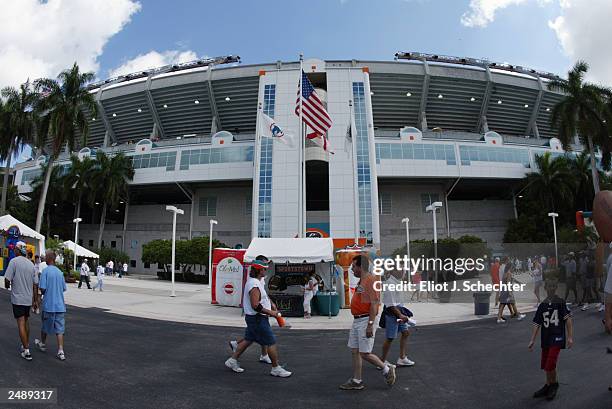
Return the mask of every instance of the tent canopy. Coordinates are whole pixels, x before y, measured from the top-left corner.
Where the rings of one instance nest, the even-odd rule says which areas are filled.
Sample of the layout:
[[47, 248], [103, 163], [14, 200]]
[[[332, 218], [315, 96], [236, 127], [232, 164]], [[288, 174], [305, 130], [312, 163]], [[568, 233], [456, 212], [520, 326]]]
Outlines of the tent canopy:
[[72, 251], [75, 252], [78, 257], [83, 257], [95, 259], [99, 258], [99, 255], [79, 245], [77, 245], [72, 241], [69, 240], [62, 243], [63, 247], [67, 248]]
[[246, 251], [244, 258], [245, 262], [251, 262], [259, 255], [264, 255], [275, 263], [308, 263], [329, 262], [334, 261], [334, 253], [333, 242], [331, 238], [254, 238]]
[[0, 230], [7, 230], [11, 226], [16, 225], [19, 229], [22, 236], [30, 237], [39, 240], [44, 240], [45, 238], [43, 235], [37, 232], [33, 229], [29, 227], [10, 215], [0, 216]]
[[7, 230], [11, 226], [16, 226], [19, 228], [21, 236], [32, 238], [38, 241], [38, 250], [37, 250], [40, 254], [44, 254], [45, 248], [45, 236], [44, 236], [33, 229], [29, 227], [10, 215], [5, 215], [0, 217], [0, 230]]

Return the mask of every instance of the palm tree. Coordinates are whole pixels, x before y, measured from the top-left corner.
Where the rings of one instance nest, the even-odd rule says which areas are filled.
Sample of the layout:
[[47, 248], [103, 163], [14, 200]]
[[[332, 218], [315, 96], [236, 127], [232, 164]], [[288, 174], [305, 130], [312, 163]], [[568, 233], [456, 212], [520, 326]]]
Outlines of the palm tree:
[[105, 224], [107, 209], [117, 207], [120, 200], [127, 200], [128, 190], [128, 184], [134, 177], [134, 171], [131, 158], [127, 157], [122, 153], [116, 155], [111, 157], [98, 150], [95, 160], [94, 168], [91, 174], [91, 186], [95, 188], [90, 191], [90, 203], [101, 197], [102, 204], [102, 211], [100, 221], [100, 226], [97, 245], [101, 248], [102, 237]]
[[94, 168], [95, 161], [87, 157], [86, 157], [81, 160], [77, 155], [71, 155], [70, 160], [71, 162], [69, 171], [63, 179], [64, 183], [64, 193], [69, 197], [75, 197], [74, 192], [76, 192], [77, 201], [75, 211], [75, 218], [80, 217], [81, 205], [82, 199], [87, 190], [91, 186], [89, 184], [92, 172]]
[[[46, 235], [50, 236], [51, 216], [52, 211], [57, 206], [57, 202], [65, 196], [62, 188], [64, 184], [63, 179], [60, 173], [62, 169], [58, 166], [53, 166], [48, 163], [41, 166], [41, 174], [31, 182], [32, 192], [31, 198], [40, 198], [44, 188], [45, 181], [49, 174], [49, 184], [55, 187], [49, 191], [48, 190], [46, 205]], [[50, 172], [47, 171], [51, 168]], [[37, 231], [41, 231], [39, 228]]]
[[88, 121], [82, 108], [85, 107], [95, 115], [97, 111], [94, 95], [87, 90], [86, 85], [96, 77], [93, 73], [82, 73], [76, 63], [71, 68], [60, 73], [57, 80], [49, 79], [41, 79], [34, 82], [37, 92], [44, 92], [44, 96], [37, 105], [37, 111], [40, 116], [40, 139], [38, 143], [39, 147], [44, 148], [46, 136], [50, 136], [51, 140], [46, 170], [39, 202], [36, 220], [36, 230], [40, 229], [44, 212], [53, 163], [66, 145], [70, 151], [74, 151], [79, 131], [82, 136], [82, 145], [86, 144], [89, 131]]
[[549, 89], [564, 93], [565, 97], [553, 107], [551, 118], [551, 126], [559, 130], [559, 139], [567, 151], [577, 134], [584, 144], [586, 140], [590, 157], [592, 180], [595, 193], [598, 193], [600, 189], [595, 158], [595, 146], [607, 146], [602, 130], [605, 110], [605, 95], [610, 91], [605, 88], [584, 81], [584, 76], [588, 69], [588, 63], [579, 60], [568, 73], [567, 80], [560, 79], [551, 81], [548, 85]]
[[575, 187], [575, 182], [567, 160], [564, 156], [553, 159], [550, 152], [547, 152], [542, 155], [536, 155], [535, 162], [539, 171], [528, 173], [526, 177], [528, 193], [534, 198], [540, 201], [549, 209], [555, 211], [558, 204], [568, 201], [573, 199], [573, 194]]
[[0, 148], [0, 160], [6, 161], [5, 168], [0, 206], [0, 215], [5, 214], [6, 210], [7, 191], [11, 160], [17, 158], [23, 149], [24, 144], [33, 142], [35, 132], [33, 107], [38, 99], [36, 93], [32, 91], [29, 80], [17, 89], [10, 87], [2, 89], [1, 94], [5, 99], [3, 117], [4, 129], [2, 133], [2, 145]]
[[592, 203], [592, 201], [594, 194], [592, 187], [592, 178], [590, 156], [587, 152], [582, 152], [569, 162], [570, 169], [576, 184], [576, 199], [582, 198], [583, 203], [575, 203], [577, 208], [584, 205], [583, 209], [588, 211], [588, 202]]

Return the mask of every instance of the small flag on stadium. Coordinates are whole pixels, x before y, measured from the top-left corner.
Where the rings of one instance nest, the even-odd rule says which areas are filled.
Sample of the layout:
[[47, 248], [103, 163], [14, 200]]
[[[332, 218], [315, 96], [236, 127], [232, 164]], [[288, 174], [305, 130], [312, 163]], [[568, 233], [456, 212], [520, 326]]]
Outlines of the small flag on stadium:
[[281, 142], [293, 148], [293, 138], [291, 134], [287, 134], [272, 118], [262, 112], [261, 117], [261, 135], [264, 137], [268, 137]]
[[327, 132], [333, 123], [321, 100], [315, 90], [305, 73], [302, 70], [301, 85], [301, 90], [298, 83], [298, 89], [296, 103], [295, 114], [300, 117], [300, 109], [302, 114], [302, 121], [314, 132], [307, 133], [306, 137], [322, 147], [324, 150], [329, 151], [329, 146], [326, 135]]

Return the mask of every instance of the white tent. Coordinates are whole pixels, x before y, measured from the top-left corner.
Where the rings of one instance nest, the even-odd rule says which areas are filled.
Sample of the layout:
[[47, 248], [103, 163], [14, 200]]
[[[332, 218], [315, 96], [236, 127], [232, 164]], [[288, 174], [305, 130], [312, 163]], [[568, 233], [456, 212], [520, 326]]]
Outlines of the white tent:
[[29, 227], [10, 215], [0, 216], [0, 230], [6, 230], [12, 226], [17, 226], [20, 231], [20, 235], [23, 236], [35, 239], [38, 241], [38, 250], [40, 254], [43, 254], [45, 249], [45, 237], [41, 234], [37, 232], [33, 229]]
[[74, 252], [76, 252], [77, 257], [83, 257], [87, 258], [98, 259], [99, 255], [81, 246], [76, 244], [72, 241], [69, 240], [62, 243], [62, 246]]
[[309, 263], [330, 262], [334, 261], [334, 255], [333, 242], [331, 238], [254, 238], [246, 251], [244, 258], [244, 262], [252, 262], [259, 255], [263, 255], [275, 263]]

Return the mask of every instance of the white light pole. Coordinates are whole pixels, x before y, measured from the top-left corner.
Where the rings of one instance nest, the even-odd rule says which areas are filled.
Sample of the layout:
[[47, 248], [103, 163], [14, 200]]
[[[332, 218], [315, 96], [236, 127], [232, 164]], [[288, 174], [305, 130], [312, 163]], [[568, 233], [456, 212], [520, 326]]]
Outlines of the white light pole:
[[73, 249], [73, 267], [75, 271], [77, 268], [76, 264], [77, 262], [77, 256], [76, 247], [78, 242], [78, 238], [79, 224], [83, 220], [80, 218], [77, 218], [73, 219], [73, 223], [75, 223], [75, 234], [74, 241], [75, 245]]
[[213, 225], [215, 225], [218, 223], [216, 220], [212, 219], [210, 221], [209, 243], [209, 255], [208, 276], [209, 274], [208, 281], [208, 286], [209, 290], [211, 288], [212, 272], [212, 245], [213, 241], [212, 239], [213, 229]]
[[171, 297], [175, 297], [175, 255], [176, 233], [176, 220], [177, 214], [183, 215], [184, 211], [174, 206], [166, 205], [166, 210], [173, 213], [172, 243], [171, 258], [172, 262], [171, 269], [172, 290]]
[[[437, 224], [436, 213], [437, 209], [442, 207], [442, 202], [434, 202], [426, 207], [426, 211], [432, 213], [433, 225], [433, 233], [434, 253], [434, 258], [437, 259]], [[438, 272], [436, 267], [435, 272], [435, 283], [438, 283], [437, 276]]]
[[558, 267], [558, 246], [557, 242], [556, 221], [556, 217], [558, 217], [558, 213], [550, 212], [552, 213], [548, 213], [548, 216], [552, 218], [553, 224], [554, 237], [555, 249], [555, 267]]
[[[402, 219], [402, 223], [405, 223], [406, 229], [406, 251], [408, 262], [409, 264], [410, 262], [410, 245], [409, 224], [409, 217], [408, 219], [407, 217]], [[411, 278], [410, 263], [407, 267], [409, 284], [411, 282]]]

